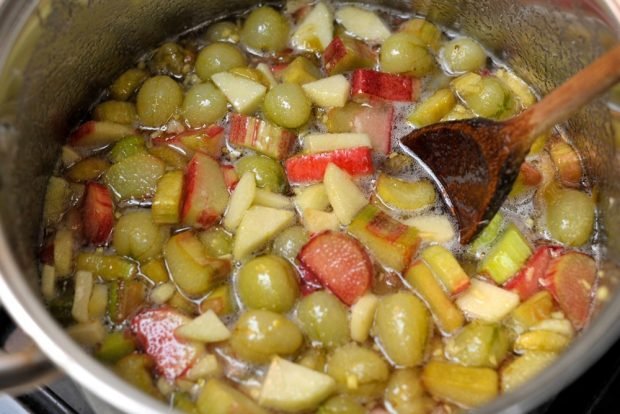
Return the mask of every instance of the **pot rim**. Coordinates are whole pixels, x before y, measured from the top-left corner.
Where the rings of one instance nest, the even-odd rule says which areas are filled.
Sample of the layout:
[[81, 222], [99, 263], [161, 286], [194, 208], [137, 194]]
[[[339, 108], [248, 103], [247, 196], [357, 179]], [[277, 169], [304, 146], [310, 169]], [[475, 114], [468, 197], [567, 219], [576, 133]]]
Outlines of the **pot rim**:
[[[33, 300], [31, 288], [24, 278], [20, 277], [21, 272], [14, 258], [9, 254], [10, 248], [6, 235], [5, 223], [0, 222], [0, 300], [14, 319], [58, 367], [93, 394], [124, 412], [146, 414], [158, 414], [167, 409], [173, 409], [128, 384], [111, 370], [98, 362], [68, 336], [54, 320], [40, 300]], [[620, 334], [620, 292], [608, 303], [596, 319], [554, 363], [523, 386], [512, 392], [502, 396], [485, 406], [472, 412], [478, 413], [494, 413], [513, 414], [525, 412], [539, 405], [568, 385], [599, 359]], [[0, 38], [5, 39], [4, 45], [12, 45], [26, 21], [35, 12], [39, 0], [13, 1], [0, 0]], [[607, 15], [617, 23], [616, 32], [620, 37], [620, 5], [613, 0], [598, 0]], [[9, 48], [0, 48], [0, 69], [6, 64]]]

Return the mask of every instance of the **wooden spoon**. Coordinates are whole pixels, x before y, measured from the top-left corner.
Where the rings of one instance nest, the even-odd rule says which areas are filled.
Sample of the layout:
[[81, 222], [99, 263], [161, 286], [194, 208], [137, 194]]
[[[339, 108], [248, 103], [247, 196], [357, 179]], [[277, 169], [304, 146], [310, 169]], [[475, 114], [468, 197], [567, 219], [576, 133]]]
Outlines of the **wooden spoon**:
[[509, 193], [517, 177], [522, 163], [536, 137], [558, 123], [564, 121], [578, 109], [598, 96], [620, 80], [620, 43], [611, 50], [579, 72], [540, 101], [517, 116], [506, 121], [498, 122], [481, 118], [437, 123], [414, 131], [401, 139], [401, 143], [432, 175], [453, 215], [457, 217], [461, 244], [466, 244], [483, 229], [497, 212]]

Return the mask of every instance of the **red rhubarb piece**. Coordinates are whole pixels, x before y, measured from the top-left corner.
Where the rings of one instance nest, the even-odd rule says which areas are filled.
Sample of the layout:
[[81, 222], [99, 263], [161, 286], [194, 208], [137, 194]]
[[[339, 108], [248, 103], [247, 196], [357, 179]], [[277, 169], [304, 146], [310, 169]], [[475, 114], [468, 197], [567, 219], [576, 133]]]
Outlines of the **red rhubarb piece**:
[[372, 174], [374, 171], [372, 160], [372, 150], [367, 147], [356, 147], [358, 148], [343, 149], [327, 152], [312, 154], [304, 154], [293, 156], [285, 161], [285, 167], [289, 182], [294, 183], [307, 183], [321, 181], [323, 177], [328, 164], [333, 163], [353, 176], [362, 176]]
[[97, 246], [105, 245], [108, 241], [112, 231], [114, 223], [113, 203], [111, 193], [107, 187], [98, 183], [91, 182], [86, 185], [82, 215], [84, 237], [91, 243]]
[[251, 149], [277, 159], [282, 159], [287, 156], [292, 145], [297, 136], [292, 132], [263, 120], [254, 117], [237, 114], [233, 114], [230, 127], [229, 141], [232, 145], [239, 146]]
[[326, 287], [330, 290], [343, 302], [348, 305], [352, 305], [360, 297], [367, 292], [370, 287], [373, 271], [371, 260], [360, 243], [354, 238], [342, 233], [327, 231], [312, 238], [302, 249], [298, 256], [299, 260], [304, 268], [309, 271]]
[[577, 252], [569, 252], [552, 260], [545, 276], [545, 284], [552, 295], [558, 303], [563, 311], [576, 329], [581, 329], [586, 325], [590, 311], [597, 270], [595, 261], [590, 257], [584, 254]]
[[105, 121], [88, 121], [80, 126], [69, 136], [68, 141], [69, 145], [78, 147], [93, 148], [103, 147], [114, 143], [123, 138], [130, 135], [135, 134], [135, 130], [128, 126]]
[[415, 100], [417, 97], [419, 86], [419, 80], [409, 76], [392, 74], [366, 69], [358, 69], [353, 72], [351, 93], [352, 97], [377, 98], [393, 101], [402, 101], [409, 102]]
[[370, 138], [373, 149], [379, 153], [386, 155], [390, 153], [391, 149], [391, 142], [394, 110], [392, 105], [379, 102], [375, 102], [370, 106], [364, 106], [354, 115], [352, 128], [354, 132], [366, 133]]
[[131, 322], [131, 330], [136, 336], [138, 342], [145, 352], [155, 360], [157, 371], [169, 380], [173, 380], [182, 375], [192, 366], [199, 352], [198, 347], [194, 344], [176, 338], [174, 334], [175, 329], [189, 321], [187, 317], [169, 307], [145, 310], [136, 315]]
[[225, 183], [229, 191], [233, 191], [240, 179], [233, 165], [226, 164], [219, 166], [223, 174]]
[[541, 289], [541, 281], [544, 278], [551, 260], [559, 255], [563, 248], [559, 246], [540, 246], [528, 260], [524, 266], [520, 269], [518, 273], [505, 283], [505, 288], [519, 294], [521, 301], [526, 300]]

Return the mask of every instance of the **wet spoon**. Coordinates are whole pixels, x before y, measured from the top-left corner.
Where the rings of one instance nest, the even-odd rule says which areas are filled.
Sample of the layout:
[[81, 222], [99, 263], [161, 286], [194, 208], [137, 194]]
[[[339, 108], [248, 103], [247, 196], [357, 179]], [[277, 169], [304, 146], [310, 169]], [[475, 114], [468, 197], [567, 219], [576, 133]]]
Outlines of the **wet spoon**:
[[604, 92], [620, 80], [620, 43], [572, 77], [537, 103], [515, 117], [500, 122], [479, 118], [438, 123], [416, 130], [401, 139], [401, 143], [433, 176], [449, 208], [458, 221], [461, 244], [466, 244], [483, 229], [500, 208], [513, 186], [525, 157], [536, 137], [558, 123], [564, 121], [577, 110]]

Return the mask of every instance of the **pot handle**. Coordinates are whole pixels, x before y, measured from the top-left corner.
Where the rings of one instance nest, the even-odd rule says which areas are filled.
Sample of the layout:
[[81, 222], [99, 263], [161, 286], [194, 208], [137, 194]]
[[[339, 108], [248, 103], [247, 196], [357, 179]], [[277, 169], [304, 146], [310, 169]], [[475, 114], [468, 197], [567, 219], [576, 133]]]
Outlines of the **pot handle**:
[[22, 331], [18, 330], [0, 304], [0, 391], [12, 394], [19, 394], [30, 390], [43, 383], [48, 382], [59, 373], [54, 366]]

